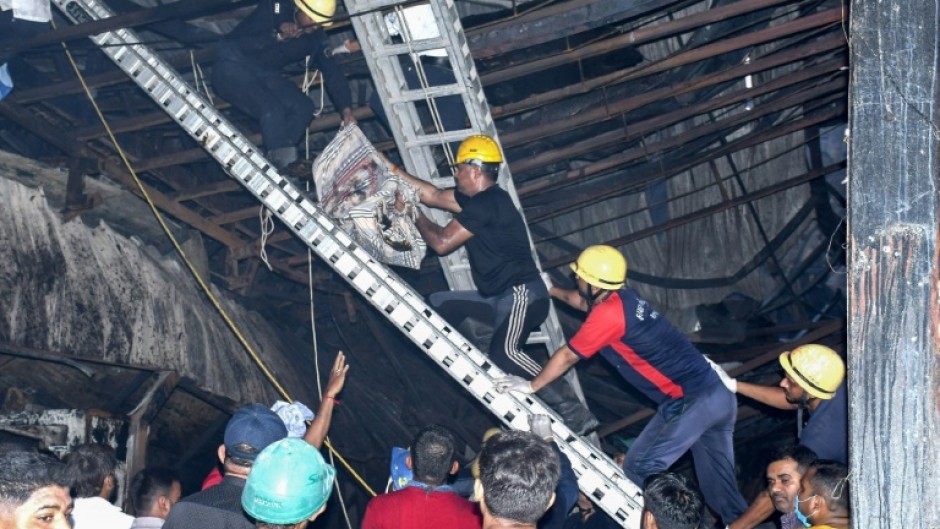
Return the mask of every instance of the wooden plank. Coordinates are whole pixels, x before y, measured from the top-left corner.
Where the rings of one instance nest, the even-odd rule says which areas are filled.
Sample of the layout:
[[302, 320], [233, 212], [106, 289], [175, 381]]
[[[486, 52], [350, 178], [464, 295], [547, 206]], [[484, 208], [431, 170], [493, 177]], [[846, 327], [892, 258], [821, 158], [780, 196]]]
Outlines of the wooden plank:
[[121, 28], [133, 28], [157, 22], [176, 18], [183, 19], [195, 18], [221, 11], [226, 11], [255, 4], [256, 0], [201, 0], [197, 2], [175, 2], [151, 8], [142, 8], [129, 13], [123, 13], [107, 18], [76, 25], [67, 25], [46, 31], [27, 39], [6, 39], [0, 42], [0, 51], [14, 51], [19, 52], [42, 46], [70, 41]]
[[[140, 470], [146, 467], [146, 457], [151, 423], [174, 390], [179, 377], [175, 371], [161, 371], [136, 407], [129, 414], [128, 436], [126, 443], [127, 451], [125, 471], [128, 483]], [[124, 499], [126, 505], [127, 501], [128, 488], [124, 487]]]
[[262, 207], [259, 203], [259, 205], [223, 213], [212, 217], [208, 220], [214, 224], [222, 225], [236, 222], [259, 216], [259, 211]]
[[848, 369], [850, 483], [853, 525], [880, 529], [891, 527], [940, 528], [940, 321], [940, 193], [940, 128], [938, 54], [940, 47], [940, 3], [860, 0], [852, 2], [850, 59], [853, 66], [850, 99], [848, 191], [848, 247], [849, 346]]
[[[734, 38], [723, 40], [684, 52], [652, 64], [643, 64], [614, 74], [619, 82], [637, 79], [678, 67], [690, 64], [729, 52], [769, 42], [792, 34], [797, 31], [836, 24], [841, 21], [842, 11], [836, 8]], [[622, 112], [617, 104], [600, 107], [565, 118], [554, 126], [569, 130], [581, 126], [592, 125], [604, 120], [618, 118]], [[502, 143], [514, 146], [542, 139], [552, 132], [552, 126], [548, 124], [541, 126], [499, 135]], [[502, 115], [506, 115], [507, 106], [504, 106]], [[596, 79], [590, 82], [597, 83]]]
[[[669, 36], [689, 31], [704, 25], [724, 20], [783, 3], [788, 0], [742, 0], [726, 5], [717, 6], [679, 19], [640, 28], [620, 34], [614, 37], [552, 55], [481, 75], [481, 80], [484, 85], [508, 81], [550, 68], [583, 60], [631, 46], [635, 46]], [[474, 52], [474, 57], [481, 57]]]
[[[673, 218], [666, 222], [636, 231], [603, 243], [616, 247], [640, 240], [739, 206], [748, 204], [755, 201], [823, 177], [843, 167], [845, 163], [839, 163], [770, 185], [760, 189], [711, 206], [704, 207], [692, 213]], [[577, 260], [578, 254], [567, 254], [548, 260], [542, 260], [542, 269], [551, 269]]]
[[[596, 193], [574, 196], [566, 200], [564, 204], [558, 204], [551, 210], [541, 214], [526, 215], [527, 223], [536, 223], [617, 194], [640, 188], [652, 181], [672, 176], [714, 159], [758, 145], [772, 139], [785, 136], [817, 124], [841, 117], [846, 112], [842, 103], [837, 103], [833, 109], [814, 112], [803, 118], [786, 124], [779, 124], [774, 128], [765, 130], [742, 137], [706, 153], [695, 152], [686, 157], [675, 155], [680, 161], [664, 171], [657, 168], [655, 172], [639, 177], [626, 179], [621, 183], [607, 187], [605, 195], [598, 197]], [[621, 156], [632, 156], [629, 152], [627, 154], [611, 157], [576, 171], [591, 173], [603, 168], [609, 170], [617, 167], [616, 160]], [[678, 137], [666, 141], [676, 141]], [[696, 133], [694, 128], [690, 133]]]
[[547, 42], [616, 22], [654, 12], [678, 3], [676, 0], [653, 0], [625, 2], [606, 0], [581, 0], [577, 1], [560, 2], [527, 12], [521, 15], [467, 31], [467, 40], [475, 58], [480, 59]]
[[167, 196], [177, 202], [181, 202], [218, 194], [244, 190], [243, 186], [231, 179], [226, 179], [210, 183], [205, 185], [188, 188], [167, 194]]
[[[18, 88], [8, 96], [8, 100], [20, 105], [50, 98], [84, 93], [84, 89], [80, 81], [75, 78], [70, 80], [33, 87], [23, 88]], [[86, 76], [85, 81], [90, 88], [98, 88], [131, 82], [126, 73], [115, 66], [112, 70], [104, 73]], [[213, 54], [212, 50], [195, 50], [192, 57], [187, 53], [180, 53], [166, 56], [165, 60], [175, 69], [187, 68], [194, 59], [198, 64], [210, 59]], [[84, 127], [75, 130], [75, 136], [82, 137], [91, 133]]]
[[[644, 142], [640, 145], [584, 166], [525, 183], [520, 188], [519, 196], [528, 199], [526, 206], [532, 207], [531, 198], [535, 194], [623, 168], [631, 162], [652, 158], [658, 154], [692, 144], [697, 140], [721, 134], [779, 111], [798, 106], [813, 106], [834, 95], [842, 100], [847, 81], [843, 75], [835, 79], [817, 86], [762, 102], [750, 112], [732, 114], [730, 118], [716, 120], [674, 135], [659, 134], [659, 141]], [[554, 152], [538, 157], [546, 160], [542, 165], [555, 163], [591, 152], [591, 148], [598, 149], [615, 144], [618, 137], [623, 142], [633, 142], [647, 135], [661, 131], [673, 124], [745, 101], [753, 91], [741, 90], [702, 103], [635, 122], [628, 128], [601, 134], [587, 140], [557, 149], [566, 158], [557, 158]], [[781, 86], [788, 84], [787, 79], [797, 82], [818, 75], [827, 77], [840, 67], [838, 61], [783, 78], [767, 85]], [[567, 204], [554, 203], [550, 216], [566, 213], [567, 208], [580, 203], [578, 195], [570, 195]], [[672, 162], [664, 167], [660, 177], [666, 174], [676, 174], [675, 167], [687, 165], [676, 162], [684, 158], [673, 152], [669, 157]], [[535, 223], [542, 218], [536, 213], [528, 220]], [[589, 200], [597, 200], [596, 196], [588, 189]], [[752, 133], [760, 134], [759, 128]]]

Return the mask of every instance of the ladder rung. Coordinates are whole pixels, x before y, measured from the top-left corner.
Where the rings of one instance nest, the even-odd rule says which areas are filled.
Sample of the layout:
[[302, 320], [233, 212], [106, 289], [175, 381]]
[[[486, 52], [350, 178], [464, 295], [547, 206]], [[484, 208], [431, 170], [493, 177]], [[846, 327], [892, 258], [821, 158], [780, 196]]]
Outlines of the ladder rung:
[[468, 92], [465, 88], [456, 84], [450, 84], [452, 85], [431, 86], [422, 89], [408, 90], [401, 92], [399, 96], [390, 99], [391, 103], [396, 104], [407, 103], [419, 101], [423, 101], [429, 97], [435, 98], [454, 95], [460, 95]]
[[531, 332], [526, 343], [529, 344], [546, 344], [550, 342], [551, 338], [546, 334], [540, 331]]
[[417, 53], [425, 51], [445, 49], [448, 43], [441, 37], [436, 38], [412, 40], [404, 43], [386, 44], [376, 47], [373, 53], [376, 57], [390, 57], [402, 55], [407, 55], [413, 52]]
[[402, 4], [401, 0], [363, 0], [356, 3], [356, 10], [347, 6], [350, 17], [360, 16], [369, 12], [385, 8], [390, 8]]
[[466, 130], [459, 130], [455, 131], [447, 131], [439, 133], [421, 135], [406, 139], [404, 147], [408, 149], [419, 147], [440, 145], [441, 143], [445, 143], [461, 141], [475, 132]]

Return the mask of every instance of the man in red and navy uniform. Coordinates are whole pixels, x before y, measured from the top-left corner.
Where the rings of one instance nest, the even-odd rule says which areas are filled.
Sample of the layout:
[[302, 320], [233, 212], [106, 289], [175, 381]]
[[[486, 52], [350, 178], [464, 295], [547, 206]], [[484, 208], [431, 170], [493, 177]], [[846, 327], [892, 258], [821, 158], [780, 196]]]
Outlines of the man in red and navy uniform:
[[599, 353], [613, 365], [622, 377], [656, 403], [658, 411], [629, 449], [624, 464], [625, 475], [641, 487], [648, 475], [665, 471], [687, 451], [691, 450], [697, 475], [707, 503], [727, 525], [748, 507], [736, 486], [732, 437], [736, 416], [736, 398], [713, 369], [719, 369], [698, 351], [681, 332], [625, 284], [627, 265], [619, 251], [609, 246], [600, 245], [586, 248], [572, 266], [578, 285], [577, 291], [550, 287], [551, 295], [574, 307], [589, 312], [585, 322], [567, 344], [559, 348], [532, 382], [511, 375], [496, 381], [500, 391], [533, 392], [562, 375], [582, 358], [590, 358]]

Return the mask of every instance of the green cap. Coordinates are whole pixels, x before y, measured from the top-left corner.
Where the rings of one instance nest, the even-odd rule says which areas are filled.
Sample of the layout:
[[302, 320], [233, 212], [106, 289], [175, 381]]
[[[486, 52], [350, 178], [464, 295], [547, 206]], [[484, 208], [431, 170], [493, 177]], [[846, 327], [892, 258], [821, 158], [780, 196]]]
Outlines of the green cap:
[[330, 495], [336, 469], [326, 463], [318, 450], [305, 441], [295, 438], [287, 438], [269, 445], [255, 459], [242, 495], [242, 506], [247, 513], [258, 521], [273, 524], [293, 524], [307, 519], [323, 507]]

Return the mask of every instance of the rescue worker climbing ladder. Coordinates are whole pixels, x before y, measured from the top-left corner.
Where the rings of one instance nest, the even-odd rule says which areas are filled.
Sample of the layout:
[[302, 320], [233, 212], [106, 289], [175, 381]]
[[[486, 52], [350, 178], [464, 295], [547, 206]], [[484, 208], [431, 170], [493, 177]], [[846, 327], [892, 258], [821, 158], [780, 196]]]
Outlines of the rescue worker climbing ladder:
[[626, 285], [627, 263], [618, 250], [605, 245], [587, 247], [570, 267], [576, 277], [576, 289], [549, 288], [551, 295], [588, 314], [583, 326], [568, 343], [557, 350], [548, 363], [532, 381], [516, 376], [508, 376], [496, 381], [498, 390], [530, 394], [561, 376], [582, 358], [588, 359], [599, 353], [615, 367], [620, 375], [657, 404], [657, 412], [631, 446], [624, 463], [624, 472], [635, 484], [642, 484], [649, 475], [665, 471], [687, 451], [691, 451], [696, 472], [707, 503], [728, 525], [748, 507], [736, 486], [732, 437], [737, 411], [736, 398], [717, 373], [721, 368], [713, 365], [689, 342], [688, 338]]

